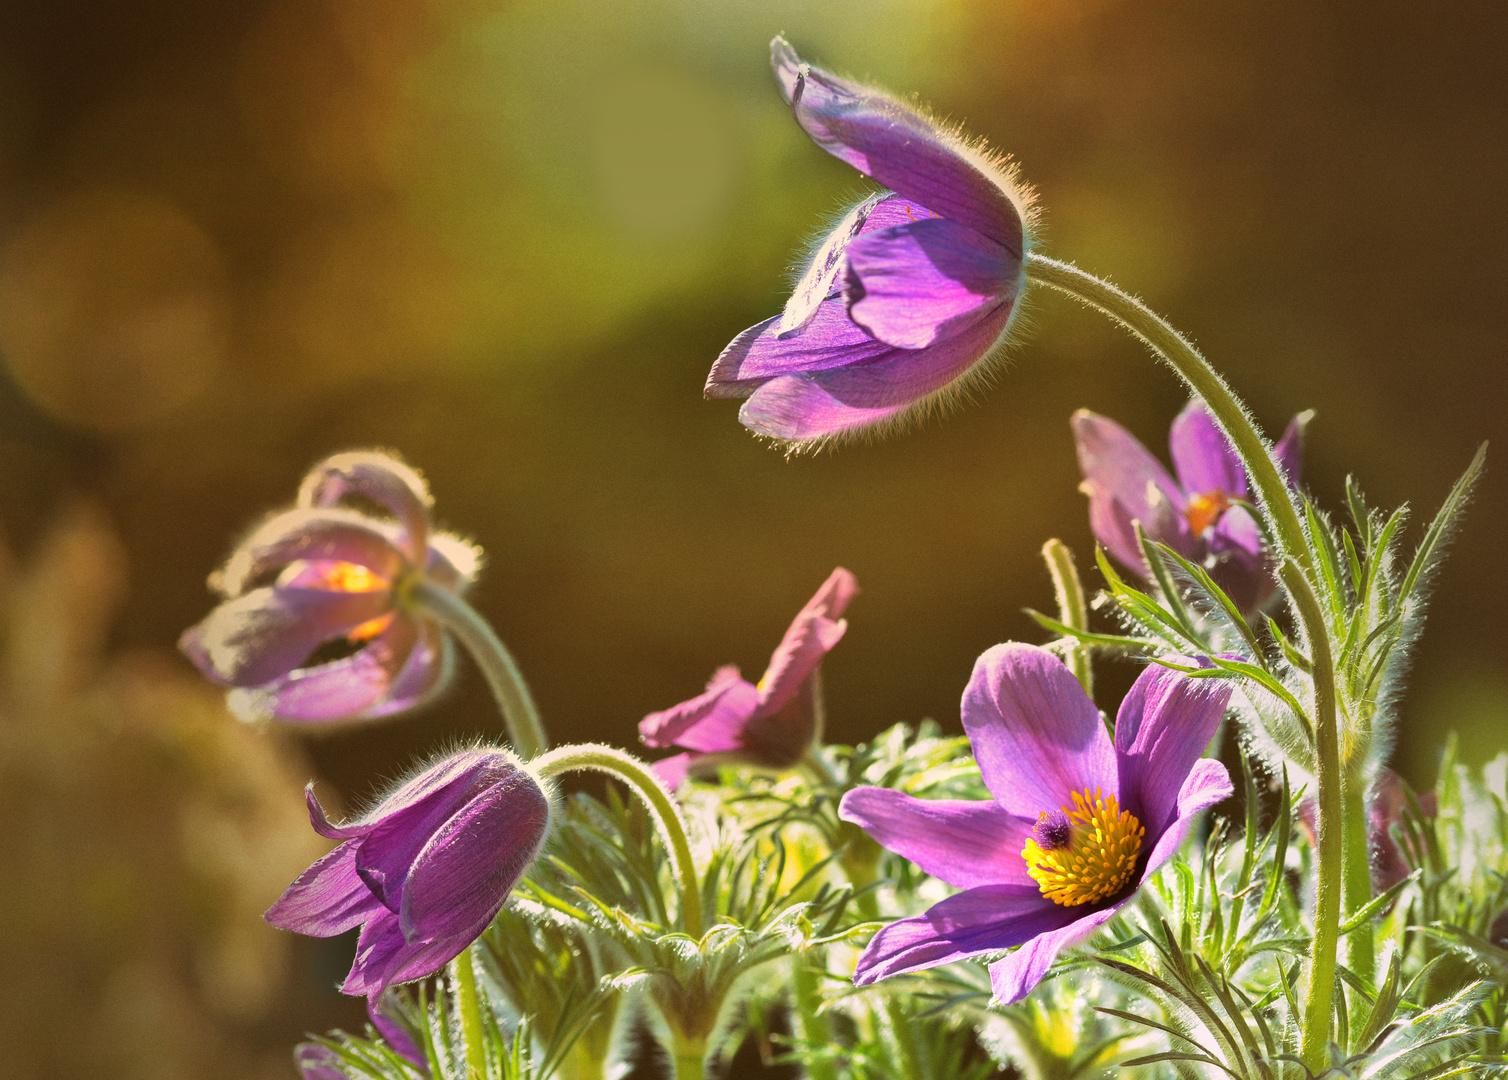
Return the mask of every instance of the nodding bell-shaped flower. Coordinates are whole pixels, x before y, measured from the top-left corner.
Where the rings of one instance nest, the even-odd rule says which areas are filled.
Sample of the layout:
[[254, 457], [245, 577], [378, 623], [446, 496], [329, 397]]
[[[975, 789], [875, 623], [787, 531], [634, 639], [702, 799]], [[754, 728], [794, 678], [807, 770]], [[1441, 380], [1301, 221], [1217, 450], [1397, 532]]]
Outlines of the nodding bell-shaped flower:
[[[1237, 455], [1203, 403], [1195, 398], [1175, 418], [1168, 436], [1177, 479], [1132, 435], [1110, 419], [1082, 409], [1071, 418], [1085, 492], [1089, 496], [1091, 526], [1098, 541], [1122, 564], [1145, 577], [1150, 573], [1134, 532], [1138, 521], [1145, 535], [1205, 568], [1245, 616], [1251, 616], [1269, 604], [1277, 589], [1273, 566], [1255, 519], [1242, 503], [1250, 499], [1250, 481]], [[1274, 451], [1289, 484], [1298, 483], [1307, 413], [1295, 416]]]
[[1223, 717], [1232, 688], [1153, 666], [1144, 670], [1120, 706], [1113, 739], [1078, 681], [1055, 655], [1035, 646], [1008, 642], [981, 655], [962, 700], [962, 720], [992, 800], [923, 800], [883, 787], [855, 788], [840, 802], [840, 817], [863, 828], [883, 846], [960, 891], [921, 915], [892, 922], [875, 935], [858, 961], [854, 982], [862, 986], [887, 977], [1020, 946], [990, 967], [994, 996], [1006, 1004], [1022, 999], [1039, 983], [1063, 948], [1083, 940], [1115, 916], [1145, 880], [1175, 853], [1200, 813], [1234, 792], [1225, 766], [1201, 756]]
[[441, 690], [453, 665], [451, 645], [438, 623], [413, 607], [407, 595], [421, 577], [459, 594], [469, 584], [479, 567], [480, 550], [458, 538], [432, 529], [428, 488], [415, 470], [380, 452], [340, 453], [318, 464], [303, 480], [294, 508], [273, 516], [245, 539], [209, 583], [225, 600], [180, 639], [180, 648], [210, 679], [229, 687], [228, 704], [241, 718], [317, 722], [383, 716], [413, 707]]
[[739, 421], [757, 433], [800, 443], [896, 421], [950, 393], [960, 393], [1006, 334], [1024, 280], [1021, 266], [1031, 233], [1030, 196], [1002, 160], [971, 145], [912, 106], [880, 91], [845, 80], [803, 62], [783, 37], [772, 41], [772, 65], [781, 91], [797, 122], [813, 141], [887, 190], [862, 201], [823, 239], [782, 313], [737, 336], [712, 367], [704, 392], [708, 398], [746, 398]]
[[265, 915], [271, 925], [312, 937], [331, 937], [361, 926], [355, 961], [342, 987], [343, 993], [378, 998], [389, 985], [420, 979], [435, 973], [476, 939], [490, 923], [541, 848], [552, 820], [550, 800], [535, 778], [509, 752], [491, 747], [458, 752], [428, 767], [390, 793], [367, 814], [345, 825], [331, 824], [309, 786], [307, 800], [312, 826], [321, 835], [342, 843], [304, 872]]
[[640, 738], [651, 747], [679, 746], [692, 751], [653, 763], [654, 770], [672, 791], [694, 771], [725, 763], [748, 764], [782, 771], [798, 764], [819, 737], [820, 711], [815, 675], [824, 656], [840, 641], [848, 625], [841, 617], [858, 589], [854, 575], [842, 567], [836, 568], [792, 622], [757, 685], [742, 678], [736, 665], [719, 668], [703, 694], [664, 711], [649, 714], [640, 722]]

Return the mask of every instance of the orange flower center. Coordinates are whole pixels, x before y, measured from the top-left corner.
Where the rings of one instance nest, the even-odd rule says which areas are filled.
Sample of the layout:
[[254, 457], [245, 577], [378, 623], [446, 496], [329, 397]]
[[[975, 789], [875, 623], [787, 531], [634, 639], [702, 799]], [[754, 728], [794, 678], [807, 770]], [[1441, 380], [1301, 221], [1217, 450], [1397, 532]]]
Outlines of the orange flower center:
[[1209, 492], [1193, 495], [1189, 498], [1186, 509], [1186, 516], [1194, 534], [1199, 535], [1214, 525], [1231, 505], [1231, 501], [1223, 490], [1215, 489]]
[[1073, 808], [1063, 807], [1059, 812], [1042, 812], [1033, 838], [1028, 839], [1021, 853], [1030, 877], [1038, 883], [1041, 893], [1058, 905], [1071, 906], [1098, 902], [1118, 894], [1125, 886], [1135, 869], [1145, 831], [1135, 816], [1120, 810], [1116, 796], [1103, 796], [1098, 788], [1072, 794]]

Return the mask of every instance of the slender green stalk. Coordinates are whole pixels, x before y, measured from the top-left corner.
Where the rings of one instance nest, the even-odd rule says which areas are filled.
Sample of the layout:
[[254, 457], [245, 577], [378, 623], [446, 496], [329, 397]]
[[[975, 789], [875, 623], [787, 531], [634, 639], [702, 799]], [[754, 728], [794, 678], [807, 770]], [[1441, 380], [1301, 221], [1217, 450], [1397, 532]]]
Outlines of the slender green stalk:
[[801, 1040], [808, 1052], [803, 1063], [808, 1080], [839, 1080], [836, 1063], [822, 1052], [834, 1042], [831, 1027], [819, 1010], [822, 1003], [820, 975], [806, 964], [799, 955], [792, 958], [793, 970], [792, 988]]
[[706, 1072], [706, 1040], [694, 1039], [683, 1039], [678, 1037], [673, 1039], [670, 1051], [673, 1080], [703, 1080]]
[[1317, 1075], [1325, 1066], [1333, 1013], [1341, 904], [1345, 872], [1343, 778], [1340, 761], [1339, 730], [1333, 661], [1321, 606], [1307, 579], [1294, 561], [1286, 559], [1278, 571], [1303, 627], [1312, 662], [1315, 693], [1314, 714], [1317, 786], [1315, 812], [1316, 897], [1309, 977], [1303, 1005], [1301, 1055], [1307, 1067]]
[[1024, 263], [1028, 278], [1066, 293], [1110, 316], [1139, 338], [1174, 369], [1211, 410], [1233, 444], [1261, 498], [1261, 502], [1276, 527], [1278, 554], [1294, 558], [1306, 570], [1312, 562], [1305, 534], [1287, 486], [1267, 446], [1242, 405], [1215, 370], [1186, 338], [1140, 301], [1112, 285], [1069, 264], [1029, 252]]
[[[1370, 844], [1364, 782], [1357, 769], [1345, 768], [1342, 774], [1343, 853], [1344, 865], [1343, 910], [1347, 918], [1367, 904], [1372, 898], [1370, 863]], [[1346, 944], [1347, 967], [1368, 986], [1374, 986], [1376, 977], [1374, 932], [1371, 920], [1367, 920], [1348, 933]]]
[[466, 1061], [468, 1080], [482, 1080], [486, 1075], [486, 1062], [483, 1025], [479, 995], [471, 949], [469, 945], [454, 960], [454, 976], [456, 983]]
[[460, 596], [428, 580], [420, 579], [411, 588], [410, 597], [415, 603], [449, 630], [461, 641], [483, 672], [501, 711], [513, 747], [524, 760], [533, 759], [549, 748], [549, 741], [534, 701], [513, 657], [488, 623]]
[[623, 781], [642, 799], [655, 818], [670, 848], [681, 890], [680, 916], [685, 932], [699, 942], [704, 932], [702, 905], [697, 871], [691, 852], [684, 818], [664, 787], [647, 765], [623, 751], [600, 744], [581, 744], [562, 747], [548, 752], [530, 761], [530, 768], [542, 781], [571, 770], [590, 770], [604, 773]]
[[[1047, 540], [1042, 549], [1042, 555], [1053, 581], [1060, 622], [1071, 628], [1080, 631], [1088, 631], [1088, 618], [1084, 592], [1076, 567], [1072, 551], [1057, 538]], [[1088, 696], [1093, 697], [1093, 675], [1089, 647], [1081, 642], [1072, 642], [1068, 664]]]

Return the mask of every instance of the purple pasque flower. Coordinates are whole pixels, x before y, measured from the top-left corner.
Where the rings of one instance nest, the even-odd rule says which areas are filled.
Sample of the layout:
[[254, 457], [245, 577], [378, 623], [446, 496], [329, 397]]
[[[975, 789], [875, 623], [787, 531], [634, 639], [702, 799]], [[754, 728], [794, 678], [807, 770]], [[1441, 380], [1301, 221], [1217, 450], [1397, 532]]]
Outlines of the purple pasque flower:
[[[1409, 848], [1406, 834], [1396, 836], [1393, 829], [1402, 827], [1408, 802], [1402, 777], [1389, 768], [1381, 768], [1367, 791], [1366, 804], [1370, 875], [1374, 892], [1379, 894], [1406, 878], [1411, 871], [1410, 864], [1421, 865], [1424, 853]], [[1312, 847], [1317, 841], [1314, 798], [1308, 795], [1297, 806], [1298, 820]], [[1426, 818], [1434, 818], [1438, 812], [1438, 800], [1434, 791], [1423, 791], [1416, 796], [1419, 809]]]
[[[1121, 563], [1146, 577], [1150, 573], [1135, 535], [1134, 523], [1139, 521], [1145, 534], [1205, 568], [1243, 613], [1254, 614], [1269, 603], [1277, 588], [1271, 561], [1255, 519], [1242, 503], [1250, 498], [1250, 482], [1237, 454], [1202, 402], [1195, 398], [1175, 418], [1168, 436], [1177, 479], [1132, 435], [1111, 419], [1081, 409], [1071, 418], [1085, 492], [1089, 496], [1091, 526], [1099, 542]], [[1297, 484], [1301, 464], [1303, 435], [1308, 413], [1294, 417], [1274, 451], [1289, 484]]]
[[1029, 240], [1030, 198], [1001, 160], [966, 143], [915, 108], [880, 91], [842, 79], [804, 63], [783, 37], [771, 45], [776, 80], [799, 125], [818, 145], [887, 189], [854, 207], [819, 246], [782, 313], [743, 332], [724, 350], [712, 368], [704, 392], [708, 398], [747, 398], [738, 418], [755, 432], [790, 441], [808, 441], [896, 420], [951, 390], [957, 391], [1004, 337], [1023, 283], [1022, 262]]
[[332, 1049], [324, 1044], [310, 1041], [298, 1044], [294, 1051], [295, 1064], [300, 1074], [301, 1080], [349, 1080], [348, 1074], [341, 1067], [340, 1056]]
[[458, 593], [470, 583], [479, 566], [480, 550], [454, 536], [433, 531], [427, 485], [413, 469], [379, 451], [337, 453], [314, 467], [302, 482], [295, 508], [277, 514], [247, 536], [209, 583], [226, 599], [180, 638], [180, 648], [207, 677], [230, 688], [229, 707], [244, 719], [275, 718], [305, 722], [378, 717], [411, 708], [440, 691], [453, 665], [452, 646], [437, 624], [406, 601], [410, 586], [422, 577]]
[[1234, 791], [1224, 765], [1200, 757], [1224, 715], [1231, 687], [1153, 666], [1142, 672], [1120, 707], [1113, 743], [1092, 701], [1058, 657], [1036, 646], [1007, 642], [981, 655], [962, 699], [962, 720], [992, 800], [922, 800], [887, 788], [856, 788], [843, 797], [839, 816], [864, 828], [877, 842], [960, 891], [922, 914], [890, 923], [873, 938], [858, 961], [854, 982], [862, 986], [890, 976], [1020, 946], [990, 966], [994, 995], [1007, 1004], [1022, 999], [1043, 978], [1061, 949], [1082, 940], [1113, 917], [1143, 882], [1176, 852], [1198, 814]]
[[481, 747], [453, 754], [427, 767], [380, 801], [370, 812], [344, 826], [331, 824], [309, 786], [307, 802], [314, 831], [341, 844], [303, 873], [264, 916], [273, 926], [314, 937], [331, 937], [361, 926], [355, 961], [341, 989], [351, 995], [380, 996], [389, 985], [425, 978], [440, 969], [483, 933], [538, 852], [548, 832], [551, 818], [550, 799], [535, 779], [507, 750]]
[[836, 568], [790, 625], [758, 684], [750, 684], [732, 664], [717, 670], [704, 693], [667, 710], [647, 715], [639, 725], [641, 740], [651, 747], [679, 746], [694, 751], [655, 762], [652, 768], [673, 791], [696, 769], [726, 762], [749, 764], [782, 770], [797, 764], [820, 736], [815, 672], [826, 654], [843, 637], [848, 623], [840, 617], [859, 590], [853, 574], [842, 567]]

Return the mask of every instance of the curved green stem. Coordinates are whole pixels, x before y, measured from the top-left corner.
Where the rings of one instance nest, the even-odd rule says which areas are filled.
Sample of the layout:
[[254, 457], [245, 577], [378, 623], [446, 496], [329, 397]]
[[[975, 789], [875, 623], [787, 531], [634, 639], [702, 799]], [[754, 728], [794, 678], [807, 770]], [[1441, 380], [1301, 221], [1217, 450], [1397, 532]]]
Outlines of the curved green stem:
[[1307, 571], [1312, 562], [1304, 530], [1285, 481], [1268, 448], [1245, 409], [1220, 376], [1189, 341], [1142, 302], [1110, 284], [1071, 265], [1028, 252], [1024, 265], [1028, 278], [1068, 294], [1114, 318], [1176, 370], [1194, 392], [1205, 402], [1233, 443], [1275, 527], [1279, 554], [1294, 558]]
[[689, 1040], [673, 1039], [670, 1051], [673, 1080], [702, 1080], [706, 1073], [706, 1044], [704, 1040]]
[[571, 770], [590, 770], [604, 773], [624, 781], [644, 802], [656, 819], [671, 851], [681, 889], [681, 920], [686, 933], [699, 941], [704, 933], [702, 905], [697, 871], [691, 852], [684, 818], [664, 787], [647, 765], [623, 751], [601, 744], [582, 744], [557, 748], [530, 761], [530, 768], [542, 781]]
[[511, 654], [487, 622], [460, 596], [426, 579], [420, 579], [412, 586], [410, 596], [414, 602], [456, 636], [466, 648], [481, 669], [501, 710], [511, 743], [518, 754], [527, 761], [548, 750], [549, 742], [533, 698]]
[[1278, 573], [1290, 596], [1303, 628], [1313, 667], [1316, 770], [1315, 830], [1316, 834], [1316, 896], [1310, 970], [1303, 1009], [1301, 1055], [1310, 1072], [1318, 1073], [1325, 1067], [1333, 1013], [1341, 904], [1345, 874], [1343, 776], [1340, 759], [1339, 730], [1333, 661], [1321, 606], [1307, 579], [1293, 559], [1283, 562]]
[[[1042, 555], [1053, 582], [1060, 621], [1070, 628], [1081, 631], [1088, 631], [1088, 618], [1084, 592], [1075, 564], [1072, 551], [1057, 538], [1047, 540], [1042, 549]], [[1093, 698], [1093, 676], [1089, 647], [1081, 642], [1072, 642], [1069, 656], [1070, 668], [1088, 696]]]
[[[1342, 774], [1341, 797], [1343, 820], [1343, 850], [1344, 866], [1343, 910], [1347, 918], [1371, 901], [1372, 891], [1367, 811], [1365, 801], [1365, 784], [1357, 769], [1345, 768]], [[1367, 986], [1374, 986], [1376, 977], [1374, 932], [1371, 920], [1367, 920], [1348, 933], [1346, 944], [1347, 967]]]
[[454, 972], [468, 1076], [468, 1080], [479, 1080], [486, 1076], [486, 1060], [480, 1000], [471, 949], [468, 945], [454, 960]]

